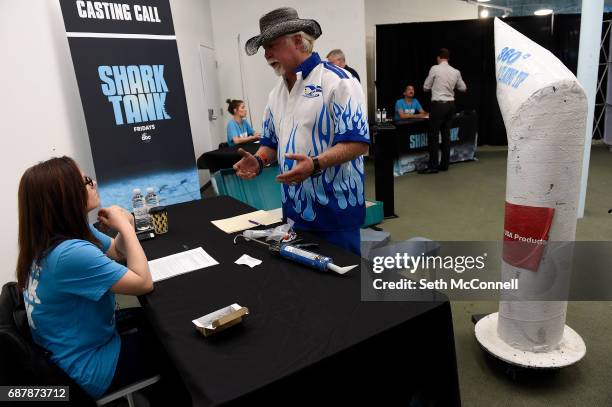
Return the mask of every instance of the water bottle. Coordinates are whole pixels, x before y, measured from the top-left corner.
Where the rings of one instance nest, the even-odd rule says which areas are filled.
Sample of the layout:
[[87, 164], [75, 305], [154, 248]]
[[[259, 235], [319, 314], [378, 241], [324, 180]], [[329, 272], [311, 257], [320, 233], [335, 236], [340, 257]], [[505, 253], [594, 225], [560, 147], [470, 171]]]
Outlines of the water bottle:
[[154, 188], [150, 187], [149, 186], [146, 190], [145, 201], [147, 208], [148, 211], [158, 206], [159, 206], [159, 201], [158, 197], [155, 192]]
[[135, 226], [137, 232], [147, 230], [151, 228], [150, 216], [145, 202], [145, 198], [143, 197], [139, 188], [135, 188], [133, 191], [132, 202], [132, 207], [135, 219]]
[[380, 123], [382, 118], [382, 114], [381, 109], [377, 109], [376, 114], [376, 122]]
[[384, 107], [382, 110], [382, 115], [381, 120], [382, 122], [386, 122], [387, 120], [387, 115], [386, 110]]

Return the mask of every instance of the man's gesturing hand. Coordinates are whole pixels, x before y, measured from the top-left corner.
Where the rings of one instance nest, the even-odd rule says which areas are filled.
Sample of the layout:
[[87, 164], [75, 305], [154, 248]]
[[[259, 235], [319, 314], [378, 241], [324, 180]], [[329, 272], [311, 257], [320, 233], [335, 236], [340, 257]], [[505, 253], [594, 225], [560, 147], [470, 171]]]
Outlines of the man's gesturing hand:
[[292, 169], [276, 177], [276, 181], [290, 185], [299, 183], [310, 177], [314, 169], [314, 164], [312, 158], [303, 154], [286, 154], [285, 158], [296, 161]]
[[242, 158], [232, 167], [236, 172], [237, 176], [243, 179], [250, 179], [254, 178], [258, 175], [259, 169], [259, 165], [257, 160], [253, 155], [239, 147], [238, 152]]

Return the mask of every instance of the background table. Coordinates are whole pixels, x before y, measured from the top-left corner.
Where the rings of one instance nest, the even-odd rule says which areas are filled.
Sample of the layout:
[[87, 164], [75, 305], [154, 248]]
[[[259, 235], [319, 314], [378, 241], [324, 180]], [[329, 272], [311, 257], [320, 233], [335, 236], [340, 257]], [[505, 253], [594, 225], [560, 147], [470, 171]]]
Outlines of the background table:
[[[252, 209], [228, 196], [169, 206], [169, 232], [143, 244], [148, 257], [152, 259], [201, 246], [221, 264], [156, 283], [154, 292], [139, 298], [155, 330], [188, 388], [194, 405], [203, 406], [228, 403], [249, 404], [256, 402], [322, 405], [353, 400], [373, 400], [378, 406], [395, 401], [407, 406], [413, 396], [434, 403], [423, 405], [460, 406], [450, 304], [446, 302], [407, 302], [403, 303], [361, 302], [360, 297], [360, 275], [358, 268], [343, 276], [315, 271], [275, 257], [254, 243], [233, 245], [232, 238], [212, 225], [210, 220], [234, 216]], [[191, 320], [233, 303], [248, 307], [251, 313], [241, 325], [233, 327], [215, 337], [205, 338], [193, 328]], [[354, 264], [360, 261], [359, 257], [321, 241], [319, 252], [332, 256], [338, 265]], [[233, 262], [244, 253], [263, 260], [263, 264], [252, 269]]]
[[244, 143], [239, 145], [230, 147], [226, 147], [204, 153], [198, 158], [197, 163], [198, 169], [209, 169], [211, 174], [216, 172], [221, 169], [228, 168], [232, 168], [235, 163], [240, 160], [241, 157], [238, 153], [238, 149], [242, 148], [253, 155], [261, 145], [258, 143]]
[[[392, 125], [387, 125], [383, 127], [372, 126], [371, 133], [373, 138], [375, 169], [375, 200], [384, 202], [384, 217], [397, 217], [394, 208], [394, 176], [393, 172], [394, 160], [398, 159], [401, 154], [419, 151], [427, 151], [427, 145], [412, 149], [408, 141], [411, 135], [418, 134], [426, 134], [429, 130], [429, 119], [409, 119], [397, 121]], [[451, 128], [459, 127], [458, 136], [460, 140], [451, 142], [451, 148], [468, 142], [475, 143], [476, 137], [477, 116], [475, 112], [461, 113], [452, 120]], [[452, 156], [450, 162], [456, 162]]]

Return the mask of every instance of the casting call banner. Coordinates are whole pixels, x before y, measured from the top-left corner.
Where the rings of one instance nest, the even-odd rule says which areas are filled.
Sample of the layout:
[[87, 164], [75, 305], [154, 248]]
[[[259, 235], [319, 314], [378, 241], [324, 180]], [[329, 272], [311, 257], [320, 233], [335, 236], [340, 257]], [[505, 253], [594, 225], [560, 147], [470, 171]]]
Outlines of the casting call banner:
[[199, 184], [180, 65], [169, 0], [151, 0], [111, 2], [60, 0], [66, 30], [87, 125], [102, 205], [117, 204], [130, 209], [133, 188], [154, 187], [164, 205], [192, 200], [200, 197]]

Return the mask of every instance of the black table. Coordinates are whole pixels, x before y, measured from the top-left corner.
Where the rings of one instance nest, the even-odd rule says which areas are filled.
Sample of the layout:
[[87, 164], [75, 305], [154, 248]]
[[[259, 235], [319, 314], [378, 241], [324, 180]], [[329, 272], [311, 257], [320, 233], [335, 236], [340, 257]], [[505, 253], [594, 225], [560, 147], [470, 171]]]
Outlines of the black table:
[[241, 157], [238, 153], [238, 149], [242, 148], [253, 155], [261, 145], [258, 143], [244, 143], [239, 145], [230, 147], [226, 147], [204, 153], [198, 158], [197, 163], [198, 169], [206, 169], [210, 170], [211, 174], [216, 172], [221, 169], [232, 168], [235, 163], [240, 160]]
[[[170, 227], [169, 232], [143, 244], [148, 257], [152, 259], [201, 246], [221, 264], [156, 283], [154, 292], [140, 298], [153, 327], [170, 356], [190, 393], [193, 405], [202, 406], [225, 404], [302, 405], [324, 405], [352, 400], [371, 401], [378, 405], [408, 405], [413, 396], [432, 401], [437, 406], [460, 406], [450, 302], [361, 302], [359, 268], [343, 276], [318, 272], [272, 256], [259, 245], [244, 242], [234, 247], [232, 238], [212, 225], [209, 221], [252, 211], [250, 207], [227, 196], [169, 206], [168, 210]], [[194, 329], [191, 320], [233, 303], [249, 307], [250, 313], [243, 323], [206, 339]], [[320, 242], [319, 252], [332, 256], [338, 265], [356, 264], [361, 260], [355, 255], [306, 235], [307, 240]], [[263, 260], [263, 264], [252, 269], [233, 262], [244, 253]]]
[[[372, 126], [371, 131], [374, 147], [375, 173], [375, 200], [384, 202], [384, 218], [396, 217], [394, 206], [394, 181], [393, 170], [394, 160], [404, 153], [427, 150], [426, 146], [412, 148], [406, 141], [411, 135], [429, 132], [429, 119], [408, 119], [396, 121], [391, 125], [379, 126]], [[459, 127], [458, 136], [460, 140], [451, 142], [451, 146], [462, 144], [468, 141], [474, 142], [476, 136], [477, 116], [475, 112], [461, 113], [452, 120], [451, 127]]]

